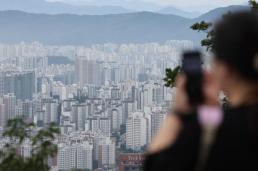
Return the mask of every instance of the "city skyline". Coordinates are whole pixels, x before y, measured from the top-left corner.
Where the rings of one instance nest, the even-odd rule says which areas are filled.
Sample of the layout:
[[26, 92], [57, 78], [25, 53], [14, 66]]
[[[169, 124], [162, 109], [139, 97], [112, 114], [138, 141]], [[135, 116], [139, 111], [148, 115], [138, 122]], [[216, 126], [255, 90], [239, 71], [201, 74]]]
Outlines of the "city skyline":
[[[99, 168], [115, 171], [122, 171], [132, 168], [141, 168], [144, 154], [147, 146], [155, 136], [167, 115], [170, 104], [173, 102], [174, 90], [164, 86], [165, 68], [173, 68], [178, 65], [180, 52], [185, 49], [193, 49], [193, 42], [188, 40], [181, 41], [171, 40], [164, 43], [128, 44], [96, 44], [89, 46], [62, 46], [44, 45], [38, 42], [28, 43], [8, 44], [0, 43], [0, 136], [7, 128], [8, 119], [21, 118], [28, 122], [34, 123], [36, 127], [36, 132], [45, 128], [52, 122], [60, 128], [60, 133], [53, 142], [58, 148], [57, 155], [50, 158], [48, 165], [52, 171], [59, 171], [75, 169], [93, 170]], [[32, 157], [32, 147], [30, 139], [25, 139], [18, 149], [18, 153], [25, 158]], [[8, 138], [0, 137], [0, 146], [10, 142]]]

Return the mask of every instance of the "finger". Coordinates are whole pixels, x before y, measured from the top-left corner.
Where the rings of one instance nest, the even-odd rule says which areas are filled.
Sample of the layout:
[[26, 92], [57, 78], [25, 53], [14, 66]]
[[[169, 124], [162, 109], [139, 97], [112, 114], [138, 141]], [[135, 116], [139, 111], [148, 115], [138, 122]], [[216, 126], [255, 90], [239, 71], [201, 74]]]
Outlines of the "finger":
[[180, 74], [177, 78], [176, 83], [176, 87], [179, 88], [184, 88], [186, 83], [186, 76], [184, 74]]

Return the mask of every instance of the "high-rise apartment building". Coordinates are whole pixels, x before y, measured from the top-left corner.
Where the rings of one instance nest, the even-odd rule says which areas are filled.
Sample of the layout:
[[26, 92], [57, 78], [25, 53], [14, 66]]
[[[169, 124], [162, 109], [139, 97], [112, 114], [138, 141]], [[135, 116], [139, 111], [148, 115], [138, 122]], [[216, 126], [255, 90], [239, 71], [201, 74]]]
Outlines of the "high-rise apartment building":
[[100, 168], [115, 168], [115, 158], [116, 150], [115, 152], [116, 145], [115, 147], [115, 142], [113, 141], [108, 137], [104, 139], [101, 140], [99, 144], [99, 148], [98, 163]]
[[164, 122], [166, 116], [166, 112], [162, 111], [162, 107], [153, 107], [151, 115], [151, 138], [153, 138], [158, 132], [161, 127], [163, 122]]
[[5, 104], [2, 104], [0, 101], [0, 126], [2, 129], [6, 126], [7, 122], [7, 116]]
[[30, 70], [38, 68], [43, 68], [47, 66], [48, 64], [48, 58], [45, 56], [28, 56], [24, 57], [19, 57], [15, 58], [17, 59], [17, 65], [23, 69], [26, 70]]
[[4, 75], [1, 71], [0, 74], [0, 96], [3, 96], [5, 92], [4, 85]]
[[122, 116], [123, 118], [122, 114], [122, 110], [121, 107], [117, 106], [117, 107], [112, 109], [111, 112], [111, 121], [112, 129], [113, 131], [117, 131], [120, 130], [120, 126], [122, 125], [122, 118], [123, 120]]
[[80, 87], [84, 87], [84, 86], [89, 84], [96, 85], [101, 85], [103, 82], [103, 67], [101, 63], [95, 60], [89, 59], [88, 59], [85, 57], [77, 57], [75, 63], [75, 67], [76, 81], [79, 83]]
[[135, 151], [139, 150], [147, 144], [147, 140], [148, 128], [147, 129], [148, 122], [147, 118], [144, 117], [144, 113], [140, 112], [135, 112], [127, 119], [126, 126], [126, 148], [128, 149], [137, 150]]
[[6, 94], [8, 95], [4, 95], [3, 98], [3, 104], [5, 105], [5, 109], [6, 115], [7, 120], [15, 118], [16, 114], [16, 96], [13, 94]]
[[110, 137], [111, 133], [111, 122], [109, 118], [103, 117], [96, 117], [92, 118], [89, 118], [91, 131], [96, 132], [101, 131], [104, 136], [109, 137]]
[[57, 162], [58, 170], [61, 171], [68, 171], [73, 169], [84, 170], [92, 170], [92, 166], [93, 162], [92, 155], [93, 146], [91, 145], [87, 142], [82, 142], [84, 143], [68, 144], [59, 144], [57, 158]]
[[53, 122], [58, 124], [59, 119], [58, 116], [58, 105], [57, 101], [56, 101], [52, 99], [44, 99], [43, 102], [43, 108], [44, 114], [43, 119], [43, 123], [46, 124]]
[[27, 99], [32, 100], [33, 96], [33, 95], [36, 91], [36, 83], [35, 72], [23, 71], [22, 72], [18, 71], [9, 71], [7, 72], [2, 72], [0, 75], [0, 94], [5, 94], [12, 93], [17, 97], [15, 98], [25, 100]]
[[87, 115], [86, 109], [87, 109], [85, 104], [76, 104], [72, 106], [72, 120], [75, 124], [76, 126], [76, 130], [80, 131], [84, 131], [85, 129], [85, 123], [87, 122], [85, 122], [87, 118], [86, 113]]

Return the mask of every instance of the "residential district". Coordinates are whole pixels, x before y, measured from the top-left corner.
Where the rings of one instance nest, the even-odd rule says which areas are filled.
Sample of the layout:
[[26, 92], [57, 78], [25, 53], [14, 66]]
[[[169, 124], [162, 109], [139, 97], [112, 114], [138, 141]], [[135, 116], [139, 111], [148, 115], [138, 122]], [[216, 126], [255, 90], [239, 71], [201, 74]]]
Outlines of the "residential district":
[[[58, 145], [58, 152], [56, 157], [49, 159], [49, 165], [53, 171], [66, 171], [74, 169], [85, 170], [110, 170], [115, 171], [140, 170], [146, 148], [159, 129], [168, 112], [170, 105], [173, 101], [174, 89], [165, 87], [163, 79], [165, 75], [166, 68], [175, 68], [179, 63], [179, 59], [182, 49], [193, 49], [193, 42], [172, 40], [161, 44], [156, 43], [140, 44], [109, 44], [86, 46], [63, 46], [43, 45], [37, 42], [14, 44], [0, 44], [0, 136], [4, 132], [8, 120], [13, 118], [20, 117], [35, 124], [39, 130], [45, 127], [49, 123], [54, 122], [60, 127], [61, 133], [54, 142]], [[19, 153], [24, 157], [31, 157], [31, 142], [27, 139], [20, 148]], [[0, 137], [0, 146], [7, 142], [7, 138]]]

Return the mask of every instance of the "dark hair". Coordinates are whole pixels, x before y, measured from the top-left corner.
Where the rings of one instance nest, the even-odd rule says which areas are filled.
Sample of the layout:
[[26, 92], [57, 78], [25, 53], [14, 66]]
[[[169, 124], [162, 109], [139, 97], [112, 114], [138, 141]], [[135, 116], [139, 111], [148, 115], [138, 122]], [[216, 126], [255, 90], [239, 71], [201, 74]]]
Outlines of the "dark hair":
[[250, 81], [258, 81], [258, 20], [258, 16], [254, 13], [248, 11], [235, 13], [230, 14], [217, 23], [214, 29], [215, 35], [214, 40], [213, 38], [214, 44], [213, 49], [217, 59], [225, 63], [231, 67], [236, 71], [244, 78]]

